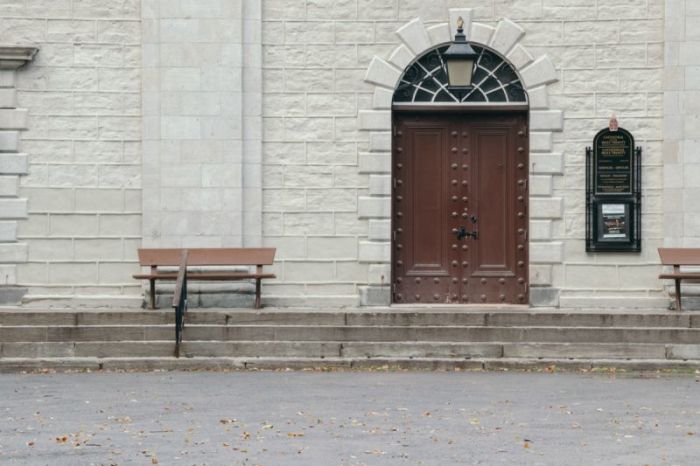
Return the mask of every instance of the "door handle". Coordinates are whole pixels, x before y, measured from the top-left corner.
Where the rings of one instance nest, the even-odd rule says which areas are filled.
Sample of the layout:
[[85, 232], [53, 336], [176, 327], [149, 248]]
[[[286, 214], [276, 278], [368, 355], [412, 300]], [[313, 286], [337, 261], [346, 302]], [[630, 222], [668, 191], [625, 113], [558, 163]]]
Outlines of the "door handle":
[[458, 240], [462, 240], [467, 237], [471, 237], [475, 239], [478, 239], [478, 231], [475, 230], [471, 232], [467, 230], [464, 226], [461, 226], [457, 229], [453, 229], [453, 230], [456, 234], [456, 236]]

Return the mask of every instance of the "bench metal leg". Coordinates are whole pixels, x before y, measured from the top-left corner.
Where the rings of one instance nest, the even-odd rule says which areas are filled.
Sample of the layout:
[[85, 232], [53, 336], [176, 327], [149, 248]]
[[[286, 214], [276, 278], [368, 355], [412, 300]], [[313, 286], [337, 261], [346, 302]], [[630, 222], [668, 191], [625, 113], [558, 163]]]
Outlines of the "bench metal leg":
[[156, 309], [156, 299], [155, 284], [155, 280], [149, 280], [150, 284], [150, 305], [151, 309]]
[[682, 311], [681, 302], [681, 280], [679, 279], [675, 279], [675, 290], [676, 310], [678, 311]]
[[255, 293], [256, 297], [255, 298], [255, 309], [260, 309], [261, 307], [261, 281], [260, 279], [256, 279], [256, 286]]

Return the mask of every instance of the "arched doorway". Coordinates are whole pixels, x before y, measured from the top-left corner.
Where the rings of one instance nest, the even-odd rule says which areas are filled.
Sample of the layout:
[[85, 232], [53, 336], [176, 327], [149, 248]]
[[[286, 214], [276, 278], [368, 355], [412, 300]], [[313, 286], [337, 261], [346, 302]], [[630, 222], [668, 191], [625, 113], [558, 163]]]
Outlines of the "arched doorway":
[[392, 108], [392, 302], [398, 304], [528, 304], [528, 289], [528, 198], [528, 96], [515, 69], [498, 53], [481, 45], [471, 44], [478, 53], [472, 90], [458, 94], [448, 89], [443, 53], [447, 46], [433, 48], [416, 59], [406, 68], [394, 92]]

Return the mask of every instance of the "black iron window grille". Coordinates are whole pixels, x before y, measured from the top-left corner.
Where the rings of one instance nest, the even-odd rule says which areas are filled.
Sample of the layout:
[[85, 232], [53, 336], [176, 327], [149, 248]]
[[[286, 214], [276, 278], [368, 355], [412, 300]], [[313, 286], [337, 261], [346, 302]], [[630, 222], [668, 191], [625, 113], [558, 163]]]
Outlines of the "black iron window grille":
[[465, 90], [455, 91], [449, 89], [446, 63], [442, 54], [447, 50], [448, 45], [438, 47], [428, 52], [419, 58], [406, 69], [394, 93], [393, 99], [394, 103], [519, 103], [527, 103], [527, 95], [517, 74], [509, 63], [495, 53], [483, 47], [471, 44], [473, 48], [479, 55], [475, 65], [472, 88]]

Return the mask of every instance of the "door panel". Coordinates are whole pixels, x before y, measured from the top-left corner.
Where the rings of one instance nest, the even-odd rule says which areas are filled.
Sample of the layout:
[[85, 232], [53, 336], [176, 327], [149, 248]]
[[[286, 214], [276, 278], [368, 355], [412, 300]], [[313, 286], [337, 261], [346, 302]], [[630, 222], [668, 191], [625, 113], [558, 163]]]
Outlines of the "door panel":
[[512, 243], [513, 230], [511, 221], [513, 213], [511, 187], [511, 161], [508, 155], [508, 130], [503, 130], [474, 127], [474, 152], [473, 189], [477, 207], [476, 212], [480, 237], [474, 243], [475, 275], [487, 275], [491, 272], [501, 273], [506, 270], [512, 270], [514, 262]]
[[393, 140], [392, 251], [393, 303], [526, 303], [528, 291], [527, 202], [527, 175], [528, 174], [527, 114], [454, 114], [400, 113], [395, 115]]
[[443, 235], [436, 234], [435, 226], [444, 224], [446, 215], [445, 197], [440, 187], [445, 185], [444, 160], [440, 160], [445, 152], [446, 128], [424, 128], [418, 127], [411, 130], [406, 156], [406, 164], [407, 176], [414, 188], [405, 195], [410, 204], [409, 211], [413, 237], [409, 244], [411, 249], [406, 266], [408, 275], [418, 275], [429, 272], [438, 272], [443, 275], [447, 274], [447, 253]]

